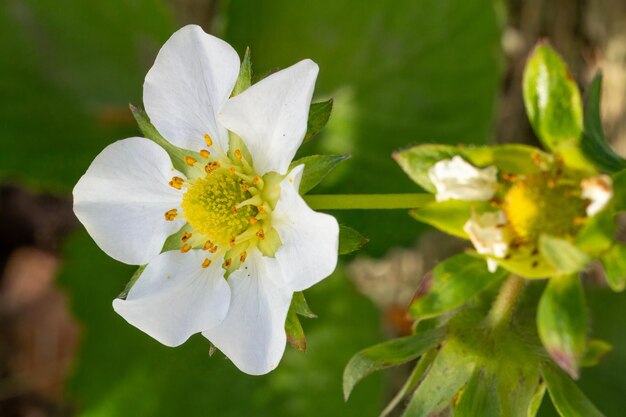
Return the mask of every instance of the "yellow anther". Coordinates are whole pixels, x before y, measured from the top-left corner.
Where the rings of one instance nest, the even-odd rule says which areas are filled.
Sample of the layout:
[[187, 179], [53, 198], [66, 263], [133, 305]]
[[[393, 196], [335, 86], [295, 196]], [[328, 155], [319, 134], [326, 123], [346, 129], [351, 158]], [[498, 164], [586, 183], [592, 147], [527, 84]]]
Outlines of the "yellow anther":
[[178, 214], [177, 209], [172, 209], [166, 212], [165, 212], [164, 216], [166, 221], [172, 221], [176, 218], [177, 214]]
[[237, 213], [237, 210], [238, 212], [237, 206], [233, 206], [231, 209], [231, 211], [233, 214]]
[[243, 191], [244, 193], [248, 191], [250, 187], [249, 184], [245, 183], [244, 182], [241, 186], [242, 193]]
[[258, 206], [258, 211], [259, 213], [263, 213], [265, 210], [264, 206], [262, 205], [260, 206]]
[[245, 261], [247, 257], [247, 252], [245, 251], [240, 254], [240, 261], [241, 263], [245, 262]]
[[579, 226], [584, 224], [585, 222], [585, 218], [581, 217], [574, 217], [573, 222], [574, 225]]
[[213, 143], [212, 139], [209, 134], [205, 134], [204, 137], [206, 143], [208, 147], [210, 147], [214, 144]]
[[223, 265], [223, 266], [225, 269], [229, 268], [232, 264], [232, 259], [226, 259]]
[[210, 155], [210, 152], [208, 150], [204, 149], [203, 149], [199, 151], [200, 154], [203, 158], [208, 159]]
[[170, 182], [168, 184], [172, 187], [176, 189], [181, 190], [182, 186], [184, 181], [183, 178], [177, 177], [179, 176], [174, 176]]
[[209, 251], [211, 253], [216, 253], [218, 249], [218, 246], [214, 246], [210, 248]]
[[181, 241], [184, 243], [188, 241], [191, 238], [192, 234], [193, 233], [188, 232], [184, 232], [181, 238]]
[[203, 246], [202, 250], [209, 250], [214, 247], [214, 244], [209, 240], [207, 240]]
[[256, 232], [256, 236], [261, 240], [264, 240], [265, 236], [265, 234], [262, 228], [261, 230], [260, 230]]
[[185, 156], [183, 159], [186, 164], [191, 167], [193, 167], [193, 166], [197, 161], [196, 159], [190, 156]]
[[252, 225], [256, 224], [258, 220], [254, 217], [252, 217], [249, 219], [249, 223]]
[[187, 244], [184, 244], [180, 249], [181, 252], [183, 253], [187, 253], [192, 248], [191, 245]]
[[210, 266], [212, 261], [210, 259], [206, 258], [205, 258], [201, 266], [203, 267], [201, 268], [206, 268]]
[[257, 185], [261, 182], [261, 178], [257, 176], [254, 176], [252, 180], [253, 184]]
[[234, 167], [232, 167], [229, 169], [230, 175], [234, 175], [236, 171]]
[[208, 174], [212, 173], [214, 171], [219, 168], [220, 168], [220, 166], [219, 162], [209, 162], [205, 167], [205, 172]]
[[229, 244], [231, 248], [235, 246], [236, 238], [235, 236], [232, 236], [229, 241]]
[[241, 160], [243, 157], [242, 153], [240, 149], [236, 149], [234, 152], [234, 155], [236, 158]]

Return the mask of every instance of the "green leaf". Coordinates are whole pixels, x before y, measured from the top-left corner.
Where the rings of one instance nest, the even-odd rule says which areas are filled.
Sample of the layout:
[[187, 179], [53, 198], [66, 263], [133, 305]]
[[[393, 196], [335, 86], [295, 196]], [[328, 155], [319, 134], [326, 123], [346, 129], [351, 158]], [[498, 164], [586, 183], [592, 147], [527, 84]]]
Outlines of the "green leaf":
[[309, 113], [307, 124], [307, 131], [304, 138], [304, 143], [308, 142], [324, 128], [330, 117], [333, 106], [333, 100], [329, 98], [329, 100], [322, 102], [311, 103]]
[[606, 139], [604, 133], [601, 120], [600, 106], [602, 85], [602, 74], [598, 72], [589, 86], [587, 96], [584, 126], [584, 132], [582, 137], [581, 146], [583, 152], [588, 159], [599, 169], [603, 172], [611, 174], [626, 169], [626, 160], [620, 156], [611, 148]]
[[348, 399], [355, 385], [364, 378], [373, 372], [390, 367], [397, 366], [417, 358], [423, 354], [438, 343], [445, 334], [445, 329], [441, 328], [426, 332], [396, 339], [372, 346], [359, 352], [352, 357], [346, 366], [343, 375], [343, 383], [344, 399]]
[[338, 254], [343, 255], [348, 254], [356, 251], [360, 249], [370, 241], [357, 231], [349, 227], [340, 224], [339, 235], [339, 243]]
[[547, 386], [553, 404], [561, 417], [605, 417], [579, 389], [570, 378], [557, 368], [549, 364], [546, 364], [541, 367], [541, 372]]
[[576, 274], [552, 277], [541, 297], [538, 308], [537, 321], [539, 336], [545, 348], [557, 364], [574, 378], [577, 378], [580, 361], [585, 350], [585, 344], [587, 328], [587, 320], [583, 289], [580, 280]]
[[537, 148], [525, 145], [515, 144], [492, 146], [476, 146], [468, 147], [434, 144], [423, 144], [393, 153], [393, 157], [408, 176], [424, 189], [434, 193], [435, 189], [428, 177], [428, 172], [435, 163], [458, 155], [477, 167], [496, 166], [499, 171], [503, 172], [527, 175], [539, 172], [553, 163], [553, 157]]
[[463, 391], [458, 405], [454, 409], [454, 417], [501, 417], [500, 406], [497, 391], [497, 375], [484, 368], [477, 368], [468, 382]]
[[578, 87], [566, 65], [561, 58], [546, 41], [538, 43], [531, 53], [526, 64], [523, 77], [523, 91], [524, 101], [528, 117], [533, 128], [539, 139], [548, 149], [560, 154], [564, 159], [566, 164], [574, 168], [589, 170], [589, 164], [580, 151], [579, 146], [583, 125], [583, 118], [582, 101]]
[[191, 156], [197, 160], [201, 159], [200, 155], [196, 152], [180, 148], [167, 141], [157, 130], [151, 123], [149, 118], [145, 111], [131, 104], [129, 107], [144, 137], [151, 140], [163, 148], [169, 155], [175, 169], [188, 176], [192, 173], [193, 168], [188, 166], [184, 161], [184, 156]]
[[240, 94], [252, 85], [252, 74], [251, 53], [250, 48], [246, 48], [245, 54], [240, 67], [240, 71], [231, 96], [235, 96]]
[[402, 417], [428, 417], [436, 415], [450, 405], [454, 397], [472, 376], [475, 365], [469, 352], [455, 339], [448, 339], [436, 358], [430, 370], [413, 395]]
[[297, 311], [294, 300], [292, 300], [287, 316], [285, 324], [285, 330], [287, 338], [288, 343], [293, 347], [298, 350], [302, 352], [306, 352], [306, 341], [303, 328], [298, 317]]
[[539, 241], [539, 251], [543, 258], [556, 270], [559, 275], [572, 274], [583, 269], [591, 260], [587, 254], [579, 249], [573, 244], [566, 240], [546, 235], [541, 235]]
[[626, 245], [616, 243], [609, 251], [602, 256], [601, 260], [604, 267], [607, 282], [612, 289], [619, 292], [623, 291], [626, 287]]
[[490, 207], [486, 202], [470, 202], [458, 200], [448, 200], [440, 202], [433, 202], [422, 207], [410, 211], [409, 214], [418, 221], [428, 224], [444, 232], [464, 239], [468, 239], [468, 235], [463, 229], [464, 225], [472, 216], [472, 211], [475, 210], [481, 212]]
[[594, 216], [586, 219], [586, 223], [577, 234], [576, 239], [576, 247], [593, 257], [597, 257], [611, 248], [614, 239], [615, 227], [614, 213], [610, 210], [604, 210]]
[[531, 245], [523, 245], [510, 252], [508, 257], [504, 258], [493, 258], [500, 266], [515, 274], [522, 276], [528, 279], [540, 279], [555, 275], [556, 273], [555, 269], [539, 255]]
[[304, 169], [299, 189], [300, 194], [303, 195], [307, 193], [315, 187], [340, 163], [350, 158], [350, 155], [314, 155], [310, 156], [304, 157], [292, 162], [290, 166], [290, 170], [297, 166], [304, 164]]
[[310, 308], [304, 296], [303, 292], [300, 291], [293, 293], [292, 304], [295, 308], [296, 313], [301, 316], [309, 318], [317, 318], [317, 316]]
[[601, 362], [604, 358], [613, 348], [611, 344], [603, 340], [597, 339], [592, 339], [587, 342], [586, 349], [581, 359], [580, 364], [583, 367], [591, 367], [595, 366]]
[[493, 273], [488, 271], [486, 262], [482, 259], [466, 254], [460, 254], [447, 259], [439, 264], [422, 282], [413, 302], [410, 307], [410, 311], [413, 316], [420, 319], [435, 316], [457, 308], [482, 291], [502, 280], [508, 274], [502, 268]]

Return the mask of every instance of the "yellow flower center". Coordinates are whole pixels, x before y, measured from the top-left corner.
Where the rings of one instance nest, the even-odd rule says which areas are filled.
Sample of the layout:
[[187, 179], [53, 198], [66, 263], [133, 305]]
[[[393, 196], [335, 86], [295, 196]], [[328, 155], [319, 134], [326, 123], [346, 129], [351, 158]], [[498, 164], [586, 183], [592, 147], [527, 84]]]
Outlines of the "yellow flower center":
[[509, 226], [517, 239], [518, 243], [534, 242], [543, 233], [558, 236], [563, 236], [574, 233], [579, 225], [579, 220], [585, 216], [585, 203], [580, 197], [580, 189], [577, 185], [560, 182], [556, 179], [543, 174], [538, 174], [533, 176], [517, 179], [505, 195], [503, 208], [507, 218]]
[[246, 230], [250, 223], [250, 218], [254, 217], [259, 212], [256, 207], [249, 205], [237, 208], [238, 205], [252, 197], [246, 189], [244, 181], [240, 178], [228, 173], [216, 172], [205, 177], [194, 180], [188, 188], [182, 199], [182, 206], [186, 220], [197, 232], [207, 237], [218, 245], [227, 245], [231, 239]]

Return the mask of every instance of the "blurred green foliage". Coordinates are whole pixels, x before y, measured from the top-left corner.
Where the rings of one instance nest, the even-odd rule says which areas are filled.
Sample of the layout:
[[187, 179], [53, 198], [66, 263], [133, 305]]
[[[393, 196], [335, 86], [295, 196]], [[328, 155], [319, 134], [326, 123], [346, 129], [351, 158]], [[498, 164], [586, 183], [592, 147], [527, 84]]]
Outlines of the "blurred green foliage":
[[[232, 0], [219, 7], [227, 29], [221, 35], [242, 53], [250, 45], [257, 75], [308, 57], [321, 65], [316, 98], [335, 97], [333, 116], [321, 135], [302, 148], [302, 155], [317, 152], [353, 154], [316, 192], [416, 192], [416, 187], [389, 158], [396, 149], [421, 142], [485, 143], [490, 136], [501, 70], [500, 32], [491, 1], [413, 0], [353, 2], [346, 0], [319, 0], [315, 2]], [[208, 342], [197, 336], [179, 349], [167, 349], [123, 321], [111, 310], [111, 300], [121, 291], [134, 269], [107, 258], [82, 231], [67, 243], [61, 284], [71, 296], [73, 309], [82, 324], [82, 346], [67, 395], [83, 416], [205, 416], [376, 415], [381, 408], [384, 393], [380, 377], [365, 381], [345, 405], [341, 395], [341, 372], [352, 353], [380, 341], [378, 314], [368, 300], [356, 294], [341, 271], [306, 293], [309, 303], [320, 318], [302, 320], [307, 336], [307, 354], [289, 348], [280, 368], [266, 377], [244, 376], [219, 353], [209, 359]], [[65, 0], [5, 0], [0, 8], [0, 178], [58, 192], [69, 192], [96, 154], [112, 141], [138, 134], [126, 103], [141, 103], [142, 80], [161, 44], [183, 23], [176, 21], [171, 4], [164, 0]], [[597, 404], [619, 404], [626, 386], [626, 338], [615, 317], [624, 317], [619, 295], [600, 293], [591, 295], [591, 303], [604, 304], [595, 334], [615, 343], [616, 349], [601, 366], [583, 371], [582, 387]], [[367, 250], [379, 256], [392, 246], [411, 243], [423, 227], [402, 212], [382, 213], [341, 212], [340, 220], [372, 238]]]

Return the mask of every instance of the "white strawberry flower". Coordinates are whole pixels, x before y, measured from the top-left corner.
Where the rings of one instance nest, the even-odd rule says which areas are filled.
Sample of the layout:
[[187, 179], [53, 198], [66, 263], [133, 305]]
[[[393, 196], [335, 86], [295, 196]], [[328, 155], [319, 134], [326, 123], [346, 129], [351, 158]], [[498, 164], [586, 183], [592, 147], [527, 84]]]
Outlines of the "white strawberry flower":
[[[315, 62], [305, 60], [271, 75], [230, 99], [239, 73], [240, 60], [232, 46], [192, 25], [178, 30], [162, 47], [144, 82], [144, 106], [154, 126], [171, 143], [190, 152], [184, 159], [189, 168], [187, 177], [175, 169], [166, 151], [150, 140], [138, 137], [121, 140], [110, 145], [99, 154], [74, 189], [74, 211], [95, 241], [108, 255], [124, 263], [147, 266], [124, 299], [115, 299], [112, 306], [124, 319], [165, 345], [178, 346], [195, 333], [201, 333], [232, 360], [237, 367], [248, 374], [264, 374], [278, 366], [286, 345], [284, 325], [293, 292], [304, 290], [331, 274], [337, 264], [338, 224], [332, 216], [314, 212], [297, 193], [304, 166], [288, 168], [305, 135], [309, 108], [318, 71]], [[180, 250], [161, 252], [167, 238], [183, 228], [178, 236]], [[229, 134], [239, 135], [245, 146], [229, 149]]]
[[[497, 258], [503, 258], [507, 255], [510, 240], [507, 231], [505, 227], [507, 220], [503, 211], [499, 210], [494, 212], [487, 212], [480, 214], [473, 212], [471, 218], [465, 223], [463, 228], [470, 238], [471, 241], [479, 254], [488, 255]], [[490, 272], [495, 272], [498, 265], [496, 260], [492, 258], [487, 258], [487, 264]]]
[[604, 209], [613, 196], [613, 192], [612, 181], [610, 177], [606, 175], [601, 175], [589, 178], [588, 178], [581, 181], [582, 194], [581, 195], [583, 199], [589, 200], [589, 204], [586, 208], [586, 212], [587, 216], [591, 217]]
[[428, 172], [428, 176], [431, 182], [436, 188], [436, 201], [456, 200], [471, 201], [485, 201], [491, 199], [494, 195], [497, 189], [497, 168], [493, 166], [481, 169], [474, 166], [467, 162], [461, 156], [454, 156], [452, 159], [440, 160], [431, 167]]

